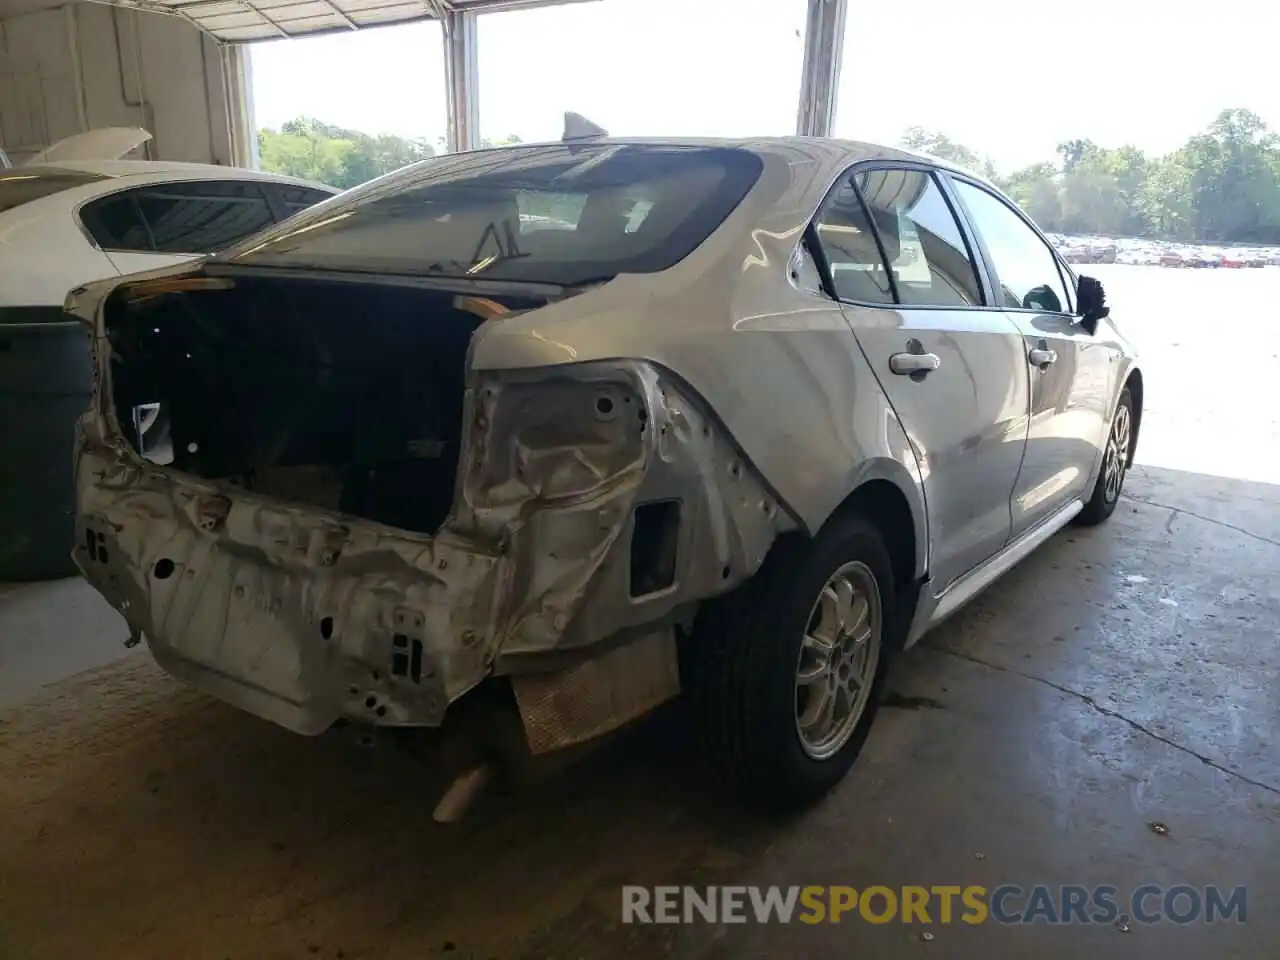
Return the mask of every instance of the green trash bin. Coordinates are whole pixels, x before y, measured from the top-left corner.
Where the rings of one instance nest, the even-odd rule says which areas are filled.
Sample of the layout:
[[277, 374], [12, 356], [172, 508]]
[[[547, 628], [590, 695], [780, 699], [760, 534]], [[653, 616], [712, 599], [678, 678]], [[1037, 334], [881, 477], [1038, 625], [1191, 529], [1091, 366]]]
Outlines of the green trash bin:
[[78, 573], [71, 559], [74, 537], [74, 501], [73, 454], [76, 421], [89, 406], [93, 385], [89, 328], [55, 307], [9, 307], [0, 312], [0, 465], [0, 581], [53, 579]]

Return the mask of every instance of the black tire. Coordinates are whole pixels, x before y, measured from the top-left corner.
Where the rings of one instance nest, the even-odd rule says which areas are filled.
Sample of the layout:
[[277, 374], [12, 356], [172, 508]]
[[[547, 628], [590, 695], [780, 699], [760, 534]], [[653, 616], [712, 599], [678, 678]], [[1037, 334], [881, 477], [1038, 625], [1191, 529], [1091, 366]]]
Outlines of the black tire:
[[[890, 558], [879, 532], [863, 517], [850, 515], [836, 519], [812, 541], [795, 539], [777, 544], [758, 573], [734, 592], [705, 606], [682, 652], [682, 675], [716, 771], [747, 803], [776, 813], [799, 809], [820, 798], [845, 775], [861, 751], [883, 695], [884, 679], [902, 633]], [[832, 576], [853, 561], [872, 573], [879, 603], [880, 641], [869, 697], [844, 745], [826, 759], [813, 759], [802, 746], [797, 724], [797, 672], [804, 635], [810, 630], [815, 602]]]
[[[1134, 409], [1130, 389], [1126, 386], [1122, 391], [1107, 434], [1107, 443], [1091, 497], [1074, 521], [1080, 526], [1095, 526], [1101, 524], [1112, 515], [1120, 499], [1126, 474], [1131, 461], [1134, 417]], [[1108, 489], [1108, 465], [1113, 456], [1113, 445], [1117, 439], [1116, 433], [1123, 419], [1128, 425], [1125, 431], [1124, 448], [1120, 458], [1118, 482]]]

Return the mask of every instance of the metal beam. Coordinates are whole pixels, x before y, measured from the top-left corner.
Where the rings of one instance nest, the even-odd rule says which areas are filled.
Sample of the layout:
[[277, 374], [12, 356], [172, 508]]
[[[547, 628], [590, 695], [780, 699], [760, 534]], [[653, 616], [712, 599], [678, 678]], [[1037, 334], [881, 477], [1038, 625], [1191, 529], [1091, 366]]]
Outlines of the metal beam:
[[845, 28], [847, 0], [808, 0], [801, 90], [796, 132], [800, 136], [830, 137], [835, 116]]
[[477, 33], [476, 14], [460, 12], [444, 7], [441, 22], [445, 59], [445, 78], [447, 90], [447, 144], [450, 152], [474, 149], [480, 145], [478, 101]]
[[232, 165], [258, 169], [260, 161], [253, 102], [253, 88], [250, 51], [243, 45], [219, 43], [223, 79], [223, 87], [227, 110], [228, 135], [230, 142]]

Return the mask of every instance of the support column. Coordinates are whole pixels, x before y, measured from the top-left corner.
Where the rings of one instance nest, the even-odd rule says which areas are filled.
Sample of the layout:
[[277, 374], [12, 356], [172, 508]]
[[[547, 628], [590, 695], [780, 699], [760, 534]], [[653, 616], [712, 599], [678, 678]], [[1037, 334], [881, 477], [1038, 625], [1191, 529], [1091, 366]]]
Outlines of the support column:
[[[230, 165], [258, 169], [260, 161], [252, 92], [251, 53], [245, 45], [223, 43], [217, 46], [221, 65], [222, 85], [226, 106], [225, 131], [229, 144]], [[210, 122], [212, 126], [214, 115], [211, 111]]]
[[478, 112], [477, 26], [475, 14], [444, 9], [440, 18], [444, 46], [448, 120], [447, 143], [450, 152], [479, 148], [480, 143]]
[[801, 136], [827, 137], [831, 135], [831, 128], [835, 118], [846, 14], [846, 0], [808, 0], [802, 80], [796, 133]]

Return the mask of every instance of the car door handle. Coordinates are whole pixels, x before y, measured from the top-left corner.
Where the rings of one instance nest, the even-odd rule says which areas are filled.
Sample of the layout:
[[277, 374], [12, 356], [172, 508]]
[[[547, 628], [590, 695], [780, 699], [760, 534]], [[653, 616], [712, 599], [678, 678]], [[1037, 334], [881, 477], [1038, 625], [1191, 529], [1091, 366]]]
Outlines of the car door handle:
[[1055, 363], [1058, 357], [1055, 350], [1043, 347], [1037, 347], [1031, 349], [1028, 354], [1029, 361], [1032, 365], [1043, 368]]
[[941, 364], [940, 358], [935, 354], [929, 353], [904, 353], [892, 354], [889, 359], [889, 367], [894, 374], [901, 375], [927, 374], [938, 369]]

